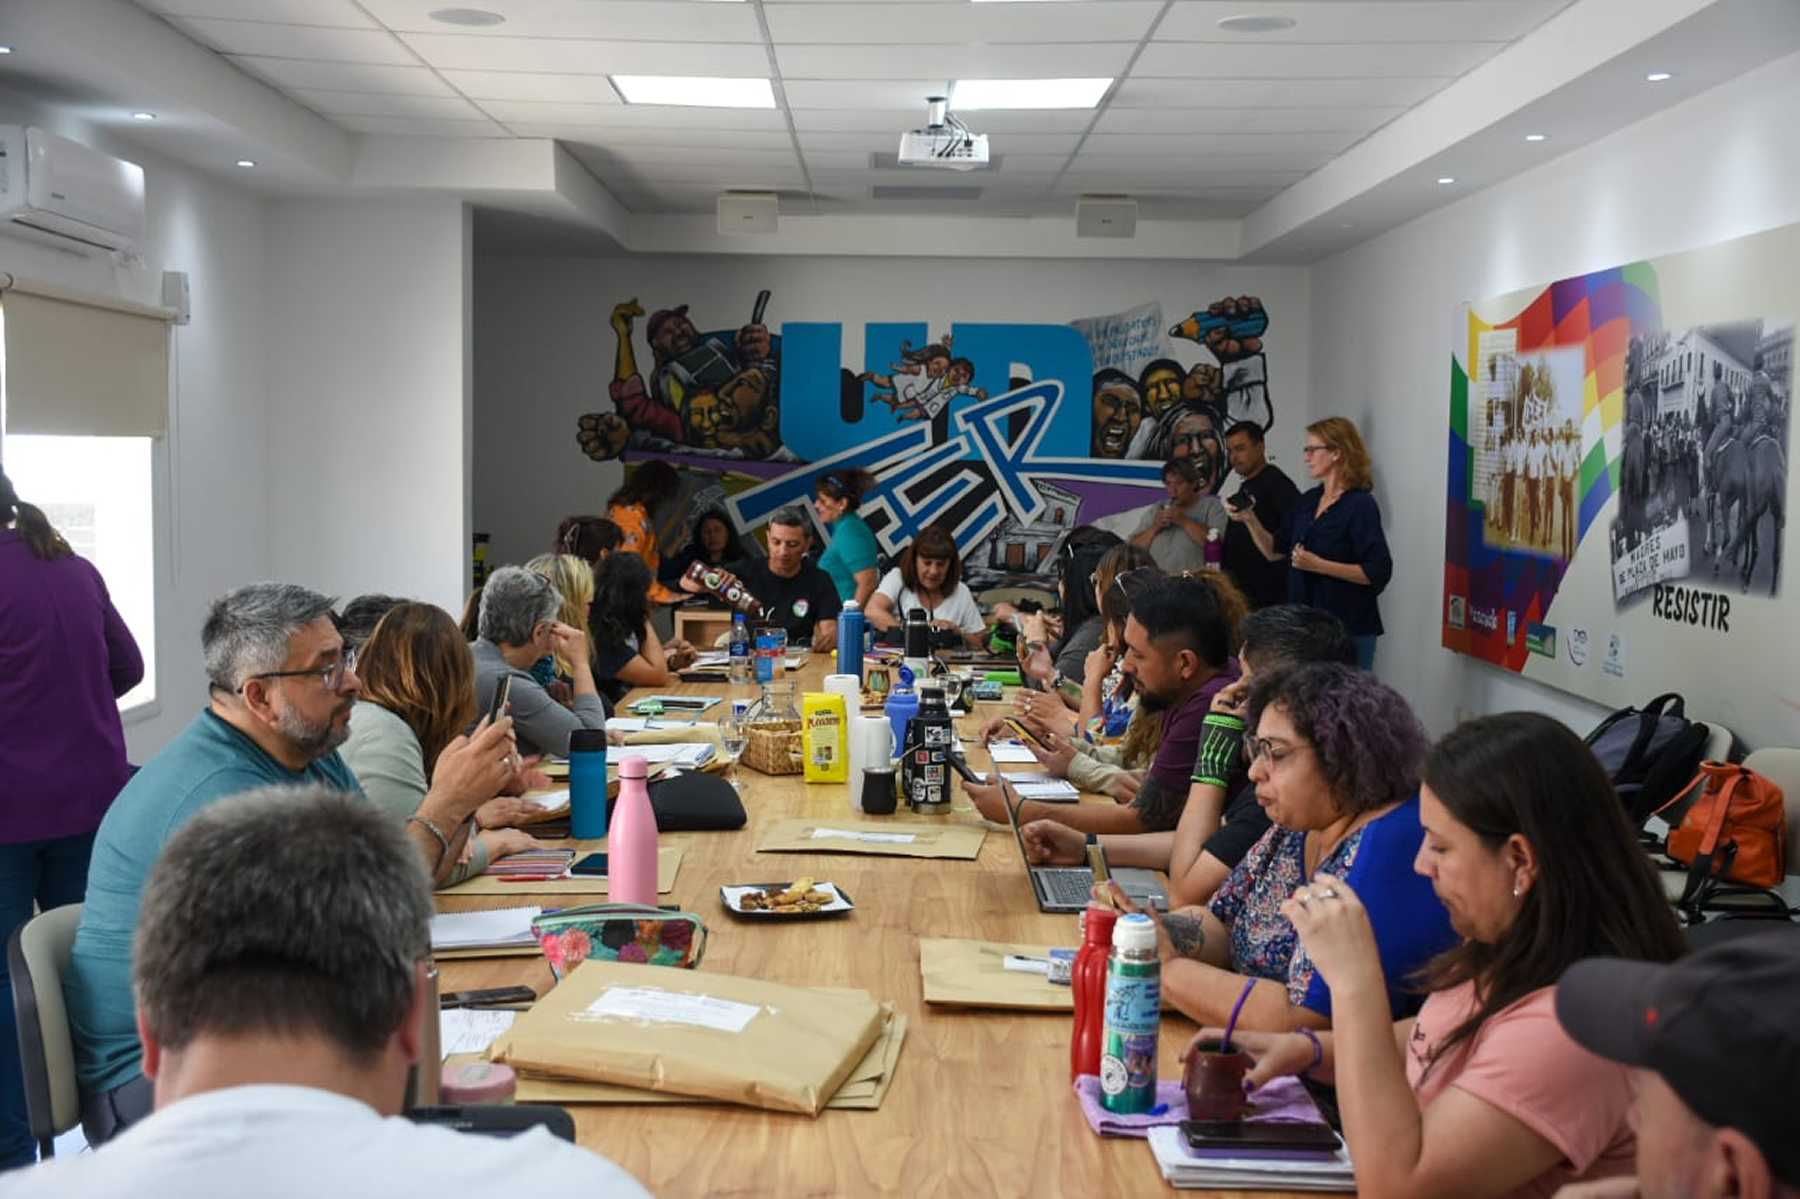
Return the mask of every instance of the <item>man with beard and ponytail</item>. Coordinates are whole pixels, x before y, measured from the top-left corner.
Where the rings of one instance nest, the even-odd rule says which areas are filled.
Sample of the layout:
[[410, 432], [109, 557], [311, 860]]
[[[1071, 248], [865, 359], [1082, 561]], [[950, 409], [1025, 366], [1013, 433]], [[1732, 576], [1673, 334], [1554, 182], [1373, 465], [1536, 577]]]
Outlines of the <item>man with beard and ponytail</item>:
[[[361, 795], [359, 784], [336, 751], [348, 736], [350, 715], [360, 690], [354, 659], [333, 624], [331, 599], [295, 585], [265, 583], [239, 588], [214, 602], [201, 633], [210, 697], [209, 706], [126, 785], [105, 816], [96, 835], [82, 914], [65, 986], [85, 1130], [90, 1144], [99, 1144], [149, 1112], [153, 1093], [142, 1071], [131, 980], [132, 946], [145, 879], [165, 842], [194, 815], [226, 797], [259, 788], [312, 786]], [[405, 826], [433, 878], [441, 878], [457, 861], [474, 812], [510, 775], [515, 752], [510, 716], [449, 742], [437, 760], [430, 789]]]

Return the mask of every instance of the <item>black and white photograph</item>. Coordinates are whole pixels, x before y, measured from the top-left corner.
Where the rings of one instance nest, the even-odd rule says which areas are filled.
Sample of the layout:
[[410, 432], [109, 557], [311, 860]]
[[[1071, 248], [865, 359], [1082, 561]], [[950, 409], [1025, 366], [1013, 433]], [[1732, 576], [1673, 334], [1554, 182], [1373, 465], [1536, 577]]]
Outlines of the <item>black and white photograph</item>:
[[1585, 356], [1580, 348], [1539, 351], [1521, 356], [1514, 351], [1514, 330], [1495, 330], [1481, 337], [1480, 374], [1475, 386], [1482, 403], [1471, 408], [1482, 422], [1469, 433], [1477, 453], [1473, 486], [1485, 505], [1484, 535], [1489, 545], [1540, 553], [1565, 561], [1572, 556], [1579, 533], [1579, 480], [1582, 457], [1582, 403]]

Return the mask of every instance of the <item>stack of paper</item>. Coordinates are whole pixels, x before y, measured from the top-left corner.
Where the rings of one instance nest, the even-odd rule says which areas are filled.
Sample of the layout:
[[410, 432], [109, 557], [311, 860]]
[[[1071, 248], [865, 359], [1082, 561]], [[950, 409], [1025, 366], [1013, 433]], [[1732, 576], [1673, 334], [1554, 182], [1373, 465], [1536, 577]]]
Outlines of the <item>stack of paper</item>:
[[997, 765], [1020, 764], [1034, 764], [1037, 760], [1029, 748], [1019, 741], [999, 741], [990, 743], [987, 747], [991, 761]]
[[1004, 772], [1004, 777], [1011, 782], [1022, 799], [1050, 802], [1077, 802], [1081, 796], [1079, 790], [1067, 780], [1041, 773], [1020, 773]]
[[490, 863], [484, 873], [498, 877], [542, 880], [566, 876], [575, 856], [575, 850], [554, 848], [541, 848], [513, 854]]
[[615, 750], [619, 758], [636, 755], [643, 757], [647, 764], [654, 765], [663, 763], [684, 769], [699, 769], [711, 761], [715, 753], [715, 746], [704, 742], [687, 742], [660, 744], [634, 744]]
[[484, 1053], [498, 1036], [511, 1028], [519, 1012], [508, 1010], [448, 1009], [440, 1013], [440, 1046], [444, 1057], [462, 1053]]
[[1178, 1127], [1162, 1126], [1149, 1130], [1149, 1143], [1165, 1181], [1179, 1189], [1318, 1191], [1354, 1192], [1355, 1184], [1354, 1172], [1346, 1149], [1341, 1146], [1334, 1154], [1270, 1153], [1254, 1156], [1240, 1150], [1240, 1156], [1221, 1156], [1211, 1152], [1197, 1153], [1188, 1147]]
[[477, 949], [534, 946], [536, 941], [531, 932], [531, 922], [541, 914], [543, 908], [534, 906], [439, 914], [433, 917], [431, 925], [432, 950]]

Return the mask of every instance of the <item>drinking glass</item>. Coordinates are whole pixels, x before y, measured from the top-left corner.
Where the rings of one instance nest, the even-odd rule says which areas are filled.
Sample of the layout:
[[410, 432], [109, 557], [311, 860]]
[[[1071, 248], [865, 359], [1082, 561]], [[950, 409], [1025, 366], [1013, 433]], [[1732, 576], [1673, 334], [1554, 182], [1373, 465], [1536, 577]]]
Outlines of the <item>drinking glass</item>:
[[734, 790], [742, 791], [738, 776], [738, 762], [747, 745], [748, 730], [746, 701], [733, 701], [731, 711], [720, 720], [720, 734], [724, 749], [731, 756], [727, 771], [727, 780]]

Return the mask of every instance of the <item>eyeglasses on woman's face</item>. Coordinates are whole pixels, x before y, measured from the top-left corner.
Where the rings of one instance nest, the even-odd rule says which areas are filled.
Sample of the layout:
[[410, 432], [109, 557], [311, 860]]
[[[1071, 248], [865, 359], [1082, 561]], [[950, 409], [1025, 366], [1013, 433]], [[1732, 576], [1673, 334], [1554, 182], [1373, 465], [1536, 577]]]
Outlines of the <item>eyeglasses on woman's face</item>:
[[1316, 454], [1331, 452], [1333, 447], [1323, 444], [1309, 444], [1302, 447], [1302, 453], [1304, 457], [1310, 458]]
[[1271, 769], [1280, 769], [1283, 764], [1299, 752], [1313, 747], [1305, 743], [1290, 743], [1282, 740], [1251, 736], [1246, 736], [1242, 743], [1246, 762], [1253, 764], [1260, 758], [1266, 758]]

